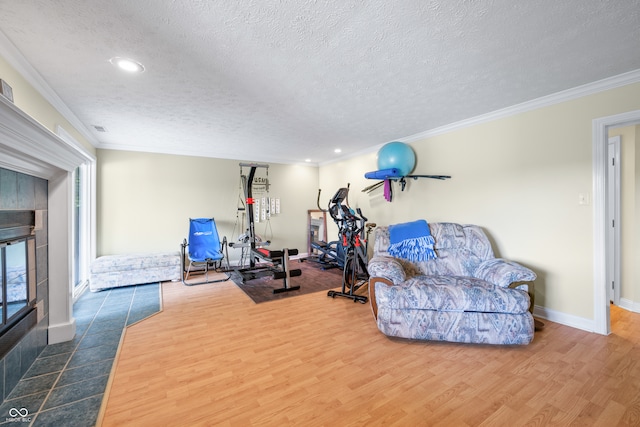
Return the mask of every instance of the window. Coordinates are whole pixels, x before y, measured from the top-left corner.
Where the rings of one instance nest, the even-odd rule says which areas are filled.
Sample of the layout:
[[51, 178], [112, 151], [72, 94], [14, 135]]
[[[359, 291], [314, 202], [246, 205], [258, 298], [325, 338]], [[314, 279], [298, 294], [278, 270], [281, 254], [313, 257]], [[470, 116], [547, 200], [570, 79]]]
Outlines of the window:
[[74, 171], [73, 178], [73, 191], [72, 222], [73, 220], [72, 231], [73, 235], [72, 239], [73, 261], [72, 280], [74, 297], [79, 296], [88, 284], [89, 276], [88, 272], [89, 268], [91, 249], [90, 248], [91, 237], [90, 228], [90, 195], [88, 182], [90, 182], [89, 171], [89, 166], [85, 164], [80, 166]]
[[95, 183], [96, 159], [84, 149], [78, 141], [61, 126], [57, 126], [56, 133], [70, 146], [83, 155], [83, 163], [75, 169], [71, 177], [71, 187], [72, 197], [70, 209], [71, 213], [72, 224], [69, 237], [72, 245], [71, 276], [72, 295], [75, 301], [86, 288], [89, 281], [89, 265], [95, 257]]

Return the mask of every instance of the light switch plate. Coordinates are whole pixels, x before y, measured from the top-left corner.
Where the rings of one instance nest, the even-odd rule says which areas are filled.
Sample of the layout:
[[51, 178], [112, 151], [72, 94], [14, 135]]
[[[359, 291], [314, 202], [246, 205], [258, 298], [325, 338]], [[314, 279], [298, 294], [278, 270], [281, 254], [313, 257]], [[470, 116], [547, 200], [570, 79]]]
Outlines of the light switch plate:
[[578, 200], [578, 204], [581, 205], [589, 205], [590, 203], [590, 198], [589, 193], [579, 193]]

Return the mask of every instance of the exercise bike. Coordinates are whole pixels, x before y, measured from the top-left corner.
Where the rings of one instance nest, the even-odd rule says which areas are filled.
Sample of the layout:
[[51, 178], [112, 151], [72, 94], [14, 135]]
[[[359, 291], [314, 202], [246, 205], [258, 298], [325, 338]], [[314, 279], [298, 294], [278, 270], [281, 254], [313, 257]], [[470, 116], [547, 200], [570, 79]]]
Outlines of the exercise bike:
[[355, 212], [347, 205], [348, 187], [339, 189], [329, 203], [329, 213], [338, 226], [340, 244], [344, 251], [342, 291], [328, 291], [328, 296], [335, 298], [336, 296], [350, 298], [355, 302], [367, 303], [368, 298], [354, 293], [367, 283], [369, 277], [367, 269], [368, 257], [368, 241], [370, 232], [377, 225], [373, 223], [367, 223], [368, 219], [363, 215], [361, 209], [357, 208]]
[[[344, 268], [343, 281], [349, 289], [357, 289], [367, 283], [369, 277], [367, 268], [368, 260], [368, 249], [369, 235], [374, 227], [376, 227], [376, 223], [367, 223], [368, 218], [364, 216], [359, 208], [356, 209], [358, 216], [354, 215], [352, 219], [355, 222], [353, 228], [348, 228], [343, 239], [346, 243], [347, 250]], [[366, 302], [366, 298], [361, 302]]]

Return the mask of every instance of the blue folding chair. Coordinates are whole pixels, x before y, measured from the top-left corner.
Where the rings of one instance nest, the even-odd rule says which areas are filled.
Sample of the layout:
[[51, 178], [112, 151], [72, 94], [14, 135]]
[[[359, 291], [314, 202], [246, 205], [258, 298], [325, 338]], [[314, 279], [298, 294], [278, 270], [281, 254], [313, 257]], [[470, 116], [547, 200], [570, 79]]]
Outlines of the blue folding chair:
[[[194, 285], [219, 282], [229, 280], [230, 276], [224, 272], [225, 278], [214, 280], [209, 280], [209, 270], [217, 271], [221, 269], [223, 260], [225, 260], [227, 265], [227, 269], [229, 269], [228, 261], [225, 255], [227, 247], [227, 240], [225, 236], [221, 242], [219, 236], [214, 218], [190, 218], [189, 237], [189, 242], [185, 238], [181, 246], [182, 250], [182, 280], [185, 285]], [[187, 282], [189, 275], [192, 272], [192, 268], [205, 272], [205, 280], [194, 283]], [[185, 255], [189, 261], [189, 266], [185, 269]]]

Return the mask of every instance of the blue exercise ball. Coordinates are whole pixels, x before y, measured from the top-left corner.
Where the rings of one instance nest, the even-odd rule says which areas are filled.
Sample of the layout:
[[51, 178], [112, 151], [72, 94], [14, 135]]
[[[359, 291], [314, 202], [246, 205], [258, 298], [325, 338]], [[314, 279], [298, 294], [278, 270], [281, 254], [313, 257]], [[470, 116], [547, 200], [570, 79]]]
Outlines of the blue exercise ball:
[[379, 170], [395, 168], [399, 170], [401, 175], [404, 176], [410, 174], [414, 169], [416, 160], [414, 151], [410, 146], [402, 142], [391, 142], [386, 144], [378, 151], [377, 160]]

